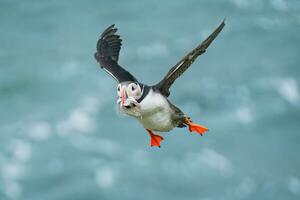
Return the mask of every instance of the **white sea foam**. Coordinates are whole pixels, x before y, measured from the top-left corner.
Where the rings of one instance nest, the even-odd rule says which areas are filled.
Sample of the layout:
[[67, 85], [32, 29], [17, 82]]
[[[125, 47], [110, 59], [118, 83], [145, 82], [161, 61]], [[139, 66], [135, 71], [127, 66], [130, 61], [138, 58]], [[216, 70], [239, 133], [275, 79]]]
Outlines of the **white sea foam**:
[[287, 184], [289, 191], [293, 193], [293, 194], [300, 195], [300, 181], [298, 177], [292, 176], [288, 178], [288, 182]]
[[31, 144], [23, 140], [14, 140], [11, 144], [11, 149], [14, 157], [12, 158], [18, 162], [25, 162], [29, 160], [31, 158], [32, 154], [32, 149]]
[[49, 123], [45, 122], [37, 122], [33, 124], [29, 127], [29, 137], [35, 140], [41, 141], [46, 140], [50, 137], [51, 131], [51, 127]]
[[61, 70], [60, 75], [64, 77], [62, 78], [70, 78], [75, 75], [80, 71], [79, 68], [79, 64], [74, 60], [70, 60], [66, 62], [65, 62], [62, 66]]
[[232, 0], [232, 1], [237, 7], [241, 8], [245, 8], [249, 6], [249, 0]]
[[3, 179], [8, 180], [17, 180], [21, 178], [24, 174], [25, 173], [25, 169], [24, 165], [21, 164], [16, 162], [10, 161], [11, 162], [7, 162], [1, 166], [1, 174]]
[[116, 180], [116, 174], [114, 170], [110, 167], [102, 167], [96, 171], [96, 175], [95, 177], [97, 185], [102, 189], [108, 189], [114, 186]]
[[231, 175], [233, 171], [233, 167], [231, 162], [228, 158], [212, 149], [208, 148], [204, 148], [200, 153], [190, 153], [187, 158], [187, 163], [190, 163], [191, 167], [191, 168], [195, 168], [197, 169], [202, 168], [205, 166], [209, 168], [210, 169], [215, 170], [222, 174], [223, 175]]
[[240, 198], [246, 198], [252, 194], [253, 194], [256, 189], [256, 182], [251, 178], [247, 177], [243, 179], [237, 187], [235, 193], [235, 195], [239, 197]]
[[286, 11], [288, 10], [288, 6], [286, 1], [284, 0], [270, 0], [270, 2], [273, 8], [279, 11]]
[[87, 133], [92, 131], [93, 129], [94, 131], [94, 124], [91, 118], [88, 113], [79, 109], [76, 109], [72, 111], [67, 119], [60, 122], [59, 123], [57, 127], [59, 132], [67, 133], [76, 132], [80, 132]]
[[22, 186], [19, 182], [19, 180], [23, 179], [26, 172], [26, 162], [30, 160], [32, 156], [32, 149], [31, 144], [27, 142], [24, 140], [18, 139], [16, 139], [11, 141], [8, 146], [10, 148], [8, 148], [11, 154], [11, 156], [7, 158], [3, 157], [2, 159], [3, 159], [0, 167], [2, 188], [5, 195], [9, 198], [14, 199], [19, 198], [22, 192]]
[[78, 107], [77, 107], [72, 110], [67, 118], [57, 123], [57, 131], [61, 134], [76, 132], [89, 133], [93, 131], [94, 131], [96, 126], [93, 118], [93, 114], [97, 111], [99, 104], [97, 100], [93, 97], [87, 97], [83, 99], [82, 104]]
[[11, 199], [16, 199], [20, 197], [22, 193], [23, 190], [21, 185], [19, 185], [21, 184], [15, 181], [5, 181], [3, 185], [5, 186], [2, 188], [6, 196], [10, 198]]
[[253, 114], [252, 110], [249, 107], [243, 106], [238, 108], [237, 109], [235, 112], [235, 116], [238, 121], [242, 123], [249, 123], [253, 121]]
[[279, 93], [282, 97], [284, 99], [288, 101], [289, 103], [294, 104], [299, 104], [300, 96], [298, 86], [296, 81], [292, 78], [286, 78], [288, 79], [283, 79], [279, 81], [277, 85], [277, 89]]

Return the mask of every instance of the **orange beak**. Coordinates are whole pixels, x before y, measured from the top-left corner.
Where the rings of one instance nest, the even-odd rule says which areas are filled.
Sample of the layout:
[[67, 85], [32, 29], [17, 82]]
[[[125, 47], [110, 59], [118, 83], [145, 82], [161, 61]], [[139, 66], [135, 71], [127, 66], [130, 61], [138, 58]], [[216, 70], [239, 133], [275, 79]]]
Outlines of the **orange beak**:
[[126, 98], [126, 93], [124, 87], [121, 92], [121, 105], [123, 106], [125, 102]]

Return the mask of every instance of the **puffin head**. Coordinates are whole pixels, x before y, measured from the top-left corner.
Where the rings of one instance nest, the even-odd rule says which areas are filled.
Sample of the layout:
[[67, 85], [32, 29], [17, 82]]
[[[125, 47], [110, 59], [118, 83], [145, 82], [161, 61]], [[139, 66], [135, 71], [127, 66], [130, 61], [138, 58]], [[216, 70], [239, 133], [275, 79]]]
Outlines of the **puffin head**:
[[129, 81], [125, 81], [127, 82], [123, 82], [119, 83], [117, 88], [118, 98], [117, 102], [119, 107], [119, 110], [124, 113], [135, 117], [139, 117], [140, 115], [140, 105], [138, 101], [141, 98], [143, 94], [143, 86], [141, 85], [137, 82]]

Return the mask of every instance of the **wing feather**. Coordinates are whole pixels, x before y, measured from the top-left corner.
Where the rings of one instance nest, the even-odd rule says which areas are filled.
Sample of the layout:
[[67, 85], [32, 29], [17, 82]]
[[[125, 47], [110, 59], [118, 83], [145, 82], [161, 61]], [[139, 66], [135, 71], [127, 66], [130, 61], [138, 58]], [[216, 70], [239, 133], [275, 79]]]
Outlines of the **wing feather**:
[[103, 31], [97, 43], [97, 48], [96, 46], [97, 51], [94, 56], [98, 63], [100, 63], [101, 67], [102, 68], [115, 79], [119, 82], [130, 81], [137, 81], [136, 78], [118, 64], [119, 54], [121, 48], [122, 42], [120, 36], [116, 34], [117, 30], [118, 29], [114, 27], [114, 24], [113, 24]]
[[225, 21], [221, 21], [223, 22], [215, 29], [213, 33], [198, 46], [190, 52], [173, 67], [170, 70], [164, 78], [157, 84], [154, 86], [164, 95], [168, 97], [170, 93], [169, 89], [176, 79], [184, 73], [195, 60], [199, 55], [203, 54], [212, 42], [218, 35], [222, 30], [225, 25]]

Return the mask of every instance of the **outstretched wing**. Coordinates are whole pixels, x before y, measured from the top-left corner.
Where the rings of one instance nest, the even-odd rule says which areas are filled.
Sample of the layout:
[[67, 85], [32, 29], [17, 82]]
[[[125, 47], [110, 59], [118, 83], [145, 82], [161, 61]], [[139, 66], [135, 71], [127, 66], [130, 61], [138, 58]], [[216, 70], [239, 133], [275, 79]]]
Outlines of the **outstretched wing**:
[[154, 86], [164, 95], [168, 97], [170, 93], [169, 89], [176, 79], [183, 74], [199, 55], [203, 54], [212, 42], [218, 35], [221, 31], [225, 25], [224, 21], [218, 26], [220, 27], [216, 28], [212, 34], [198, 46], [190, 52], [181, 60], [173, 67], [170, 70], [164, 78], [157, 84]]
[[114, 25], [111, 25], [102, 33], [100, 38], [97, 43], [97, 51], [94, 55], [98, 63], [100, 63], [101, 67], [102, 68], [115, 79], [119, 82], [130, 81], [137, 81], [136, 78], [118, 64], [118, 58], [122, 43], [121, 42], [120, 36], [116, 34], [118, 28], [114, 28]]

